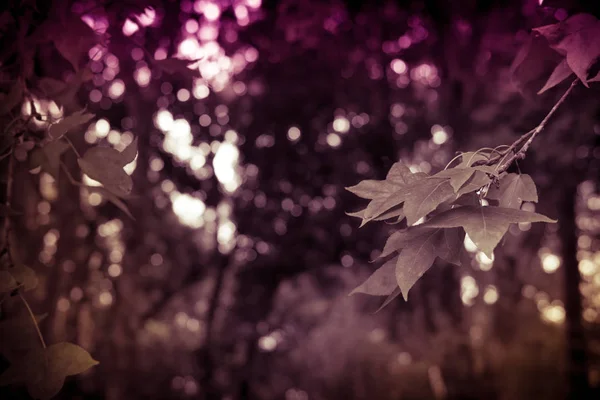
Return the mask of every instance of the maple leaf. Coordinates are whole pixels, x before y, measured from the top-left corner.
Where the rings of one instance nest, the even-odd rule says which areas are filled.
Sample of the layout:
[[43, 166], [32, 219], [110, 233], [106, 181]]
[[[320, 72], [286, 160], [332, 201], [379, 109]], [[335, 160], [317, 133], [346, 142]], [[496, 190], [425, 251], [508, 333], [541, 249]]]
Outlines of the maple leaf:
[[[374, 295], [390, 295], [384, 306], [401, 292], [406, 300], [408, 293], [417, 280], [430, 268], [437, 257], [456, 265], [460, 265], [460, 256], [464, 239], [464, 231], [459, 228], [444, 229], [440, 228], [430, 228], [417, 225], [394, 233], [388, 240], [380, 257], [385, 257], [395, 252], [400, 254], [388, 261], [351, 293], [364, 293]], [[395, 293], [396, 287], [400, 288], [399, 292]]]
[[486, 197], [490, 199], [499, 200], [499, 205], [502, 207], [513, 208], [519, 209], [523, 201], [537, 202], [538, 200], [537, 190], [535, 184], [530, 176], [525, 174], [517, 174], [511, 173], [504, 176], [499, 182], [499, 187], [493, 186], [490, 189]]
[[352, 291], [349, 295], [352, 295], [357, 293], [361, 293], [378, 296], [390, 295], [398, 286], [395, 276], [397, 257], [395, 257], [385, 263], [380, 267], [364, 282]]
[[99, 182], [108, 190], [119, 197], [124, 197], [130, 194], [133, 186], [132, 178], [124, 171], [123, 167], [133, 161], [137, 152], [137, 140], [134, 140], [127, 148], [120, 152], [112, 148], [104, 147], [94, 147], [88, 150], [82, 158], [78, 159], [79, 166], [90, 178]]
[[[566, 62], [570, 68], [585, 85], [589, 87], [588, 82], [596, 79], [599, 75], [597, 70], [595, 76], [588, 76], [591, 68], [600, 56], [600, 21], [592, 15], [580, 13], [572, 16], [560, 23], [535, 28], [534, 31], [538, 33], [547, 39], [551, 48], [566, 57]], [[565, 76], [564, 69], [559, 72]]]
[[15, 360], [0, 377], [0, 385], [24, 383], [27, 387], [30, 396], [36, 399], [46, 400], [52, 398], [60, 391], [67, 376], [75, 375], [85, 371], [91, 367], [98, 364], [86, 350], [74, 344], [64, 342], [51, 345], [46, 348], [38, 348], [30, 350], [26, 355]]
[[420, 225], [421, 227], [442, 228], [463, 227], [466, 232], [478, 248], [491, 258], [493, 254], [494, 249], [500, 241], [512, 223], [532, 222], [544, 222], [553, 223], [557, 221], [540, 214], [510, 208], [486, 206], [461, 206], [443, 212], [432, 217], [432, 218]]

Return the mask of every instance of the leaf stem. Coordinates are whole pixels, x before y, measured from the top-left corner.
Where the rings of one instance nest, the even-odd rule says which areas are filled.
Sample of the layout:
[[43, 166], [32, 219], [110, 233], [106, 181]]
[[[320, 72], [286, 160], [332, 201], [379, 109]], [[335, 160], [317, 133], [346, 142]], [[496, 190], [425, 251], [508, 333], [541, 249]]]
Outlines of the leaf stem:
[[80, 159], [82, 158], [80, 154], [77, 150], [72, 142], [67, 136], [68, 135], [64, 135], [63, 137], [67, 142], [79, 160]]
[[31, 318], [36, 330], [41, 343], [44, 349], [47, 347], [44, 339], [42, 334], [40, 330], [34, 314], [29, 304], [22, 294], [18, 291], [18, 295], [24, 304]]

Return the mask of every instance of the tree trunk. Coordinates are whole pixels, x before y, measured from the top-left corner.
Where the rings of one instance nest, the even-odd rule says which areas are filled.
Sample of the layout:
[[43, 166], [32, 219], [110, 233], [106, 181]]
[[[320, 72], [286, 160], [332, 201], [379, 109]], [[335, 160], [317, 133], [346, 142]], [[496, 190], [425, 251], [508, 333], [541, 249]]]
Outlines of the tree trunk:
[[[565, 291], [566, 331], [567, 351], [567, 370], [569, 399], [584, 399], [590, 396], [590, 388], [588, 379], [587, 356], [585, 336], [582, 320], [582, 302], [580, 290], [581, 277], [578, 267], [577, 248], [576, 204], [577, 184], [570, 184], [564, 189], [563, 196], [559, 202], [559, 228], [558, 233], [562, 246], [562, 251]], [[565, 177], [564, 182], [574, 182], [572, 178]]]

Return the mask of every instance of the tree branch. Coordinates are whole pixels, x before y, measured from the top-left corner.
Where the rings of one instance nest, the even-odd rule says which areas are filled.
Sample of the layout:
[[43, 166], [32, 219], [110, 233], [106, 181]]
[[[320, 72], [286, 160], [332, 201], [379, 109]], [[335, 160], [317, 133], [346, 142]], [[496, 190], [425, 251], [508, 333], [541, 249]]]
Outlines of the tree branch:
[[527, 152], [533, 141], [537, 136], [545, 127], [550, 119], [564, 102], [565, 100], [579, 81], [578, 78], [573, 81], [569, 87], [540, 123], [540, 124], [520, 137], [514, 142], [503, 152], [489, 160], [481, 160], [473, 163], [473, 166], [482, 165], [497, 165], [497, 173], [499, 174], [507, 170], [513, 162], [519, 159], [524, 159]]

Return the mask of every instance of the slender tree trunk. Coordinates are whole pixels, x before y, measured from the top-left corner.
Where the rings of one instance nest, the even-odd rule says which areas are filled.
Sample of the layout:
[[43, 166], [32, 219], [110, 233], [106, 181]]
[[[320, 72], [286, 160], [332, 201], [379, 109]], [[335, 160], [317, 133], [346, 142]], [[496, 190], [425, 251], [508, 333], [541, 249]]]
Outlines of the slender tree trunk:
[[[570, 184], [565, 189], [559, 204], [559, 228], [558, 233], [562, 246], [563, 271], [564, 271], [566, 323], [567, 357], [568, 391], [570, 399], [584, 399], [590, 396], [590, 388], [588, 378], [588, 365], [585, 336], [582, 320], [582, 302], [580, 290], [581, 277], [578, 266], [577, 251], [576, 203], [577, 189], [576, 184]], [[572, 178], [565, 177], [564, 182], [574, 182]]]

